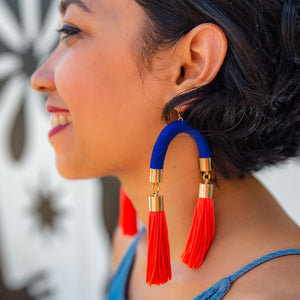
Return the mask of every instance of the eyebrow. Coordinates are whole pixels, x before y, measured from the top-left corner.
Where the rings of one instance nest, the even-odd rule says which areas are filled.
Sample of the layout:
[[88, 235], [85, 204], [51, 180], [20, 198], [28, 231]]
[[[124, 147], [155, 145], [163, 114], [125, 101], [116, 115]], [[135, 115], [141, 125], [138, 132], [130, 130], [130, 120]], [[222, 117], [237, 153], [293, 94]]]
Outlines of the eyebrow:
[[90, 11], [90, 9], [80, 0], [61, 0], [59, 6], [60, 13], [63, 15], [65, 15], [67, 8], [72, 4], [76, 5], [81, 9], [84, 11], [89, 13]]

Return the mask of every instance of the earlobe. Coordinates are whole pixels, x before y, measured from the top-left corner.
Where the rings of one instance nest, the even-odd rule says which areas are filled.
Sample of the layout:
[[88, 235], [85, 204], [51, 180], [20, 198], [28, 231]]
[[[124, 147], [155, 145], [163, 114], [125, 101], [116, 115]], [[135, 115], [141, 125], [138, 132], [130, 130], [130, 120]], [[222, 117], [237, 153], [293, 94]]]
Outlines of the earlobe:
[[192, 29], [180, 42], [181, 52], [180, 50], [181, 56], [179, 59], [179, 64], [176, 65], [181, 67], [177, 72], [178, 75], [176, 80], [177, 90], [182, 91], [207, 84], [213, 80], [219, 71], [223, 63], [227, 50], [227, 39], [222, 29], [217, 25], [209, 23], [204, 23]]

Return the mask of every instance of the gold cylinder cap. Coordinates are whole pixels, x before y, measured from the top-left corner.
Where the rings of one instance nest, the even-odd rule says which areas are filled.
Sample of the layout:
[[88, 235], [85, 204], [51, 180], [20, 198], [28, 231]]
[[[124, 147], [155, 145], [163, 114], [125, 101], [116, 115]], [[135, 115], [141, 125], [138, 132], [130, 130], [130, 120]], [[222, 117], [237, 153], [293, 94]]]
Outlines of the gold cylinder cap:
[[150, 169], [150, 182], [153, 183], [161, 183], [163, 179], [163, 169]]
[[201, 182], [199, 190], [199, 197], [202, 198], [212, 198], [213, 194], [213, 184], [202, 184]]
[[211, 158], [201, 158], [199, 159], [200, 171], [203, 172], [209, 172], [213, 169], [212, 168]]
[[150, 196], [149, 199], [149, 211], [155, 212], [159, 211], [163, 211], [164, 209], [164, 201], [163, 196]]

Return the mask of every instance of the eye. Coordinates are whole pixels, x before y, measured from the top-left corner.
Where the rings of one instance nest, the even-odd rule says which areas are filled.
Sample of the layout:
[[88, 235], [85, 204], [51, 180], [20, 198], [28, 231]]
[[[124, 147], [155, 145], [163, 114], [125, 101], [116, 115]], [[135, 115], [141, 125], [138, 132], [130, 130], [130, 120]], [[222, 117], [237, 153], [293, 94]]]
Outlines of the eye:
[[63, 40], [64, 40], [72, 36], [80, 33], [82, 31], [79, 28], [68, 25], [63, 25], [63, 27], [62, 28], [57, 30], [57, 31], [60, 35], [60, 39]]

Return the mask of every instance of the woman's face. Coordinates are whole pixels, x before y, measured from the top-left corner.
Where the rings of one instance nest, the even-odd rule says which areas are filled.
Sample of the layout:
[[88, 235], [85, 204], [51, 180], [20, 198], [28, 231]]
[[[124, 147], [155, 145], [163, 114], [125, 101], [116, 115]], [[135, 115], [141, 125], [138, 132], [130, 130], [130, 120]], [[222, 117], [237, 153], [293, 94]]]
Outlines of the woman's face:
[[69, 178], [83, 178], [110, 175], [118, 176], [122, 171], [136, 168], [144, 159], [149, 157], [156, 137], [164, 125], [160, 122], [162, 109], [168, 97], [168, 83], [163, 80], [167, 78], [168, 68], [162, 66], [163, 62], [158, 67], [156, 72], [145, 72], [141, 77], [136, 53], [141, 41], [140, 33], [145, 17], [141, 9], [134, 0], [80, 0], [75, 1], [65, 0], [62, 4], [62, 27], [61, 40], [57, 48], [43, 65], [32, 75], [32, 84], [35, 89], [48, 94], [46, 105], [48, 110], [51, 114], [51, 121], [53, 128], [49, 133], [49, 139], [56, 152], [56, 161], [58, 169], [63, 176]]

